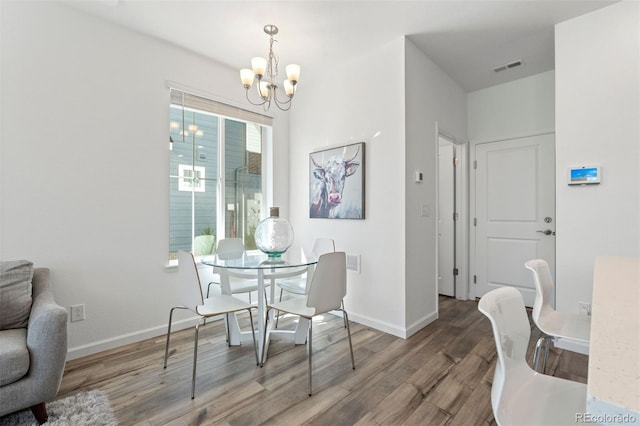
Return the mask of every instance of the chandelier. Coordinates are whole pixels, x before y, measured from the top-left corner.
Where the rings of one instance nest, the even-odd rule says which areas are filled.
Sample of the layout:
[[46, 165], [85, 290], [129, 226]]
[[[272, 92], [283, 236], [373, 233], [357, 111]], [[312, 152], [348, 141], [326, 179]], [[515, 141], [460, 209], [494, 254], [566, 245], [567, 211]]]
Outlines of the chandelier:
[[[282, 89], [276, 83], [276, 78], [278, 75], [278, 59], [273, 51], [274, 35], [278, 33], [278, 28], [274, 25], [265, 25], [264, 32], [270, 36], [270, 44], [268, 58], [256, 57], [252, 58], [251, 63], [252, 69], [240, 69], [240, 75], [242, 84], [245, 89], [247, 99], [251, 104], [263, 107], [266, 112], [271, 106], [272, 102], [281, 110], [286, 111], [290, 109], [293, 97], [296, 91], [296, 86], [299, 80], [300, 70], [300, 65], [292, 64], [286, 66], [287, 79], [283, 83]], [[249, 90], [253, 86], [254, 78], [257, 78], [256, 88], [258, 95], [261, 100], [257, 102], [252, 101], [249, 96]], [[278, 89], [284, 90], [284, 95], [287, 97], [281, 100]]]

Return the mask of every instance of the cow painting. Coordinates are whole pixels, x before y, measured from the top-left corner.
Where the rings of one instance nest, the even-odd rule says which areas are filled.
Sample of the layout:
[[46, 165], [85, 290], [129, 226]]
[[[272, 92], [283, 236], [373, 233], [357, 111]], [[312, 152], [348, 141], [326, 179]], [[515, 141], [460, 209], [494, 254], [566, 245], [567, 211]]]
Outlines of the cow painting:
[[338, 148], [310, 154], [310, 218], [328, 218], [363, 219], [363, 171], [361, 165], [365, 143], [359, 143]]

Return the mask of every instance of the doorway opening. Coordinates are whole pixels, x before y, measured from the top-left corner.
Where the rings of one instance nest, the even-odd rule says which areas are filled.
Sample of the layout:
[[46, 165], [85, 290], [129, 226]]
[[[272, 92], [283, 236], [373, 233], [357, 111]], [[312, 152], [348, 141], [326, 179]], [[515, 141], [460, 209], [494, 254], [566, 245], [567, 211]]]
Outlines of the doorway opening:
[[465, 196], [467, 186], [465, 182], [464, 161], [467, 144], [457, 144], [455, 138], [438, 129], [437, 134], [437, 200], [437, 271], [438, 293], [460, 299], [467, 299], [468, 295], [467, 268], [466, 258], [468, 251], [465, 245], [468, 240], [467, 235], [468, 229], [465, 224], [467, 204]]

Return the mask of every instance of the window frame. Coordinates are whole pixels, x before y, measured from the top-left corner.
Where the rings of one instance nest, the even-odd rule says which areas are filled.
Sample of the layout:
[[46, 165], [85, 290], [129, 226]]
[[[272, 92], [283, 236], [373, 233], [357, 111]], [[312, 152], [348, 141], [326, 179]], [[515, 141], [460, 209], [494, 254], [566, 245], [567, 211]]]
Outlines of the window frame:
[[[218, 121], [217, 150], [217, 175], [215, 176], [216, 192], [216, 240], [226, 237], [226, 211], [227, 207], [226, 200], [225, 153], [226, 149], [225, 133], [226, 121], [231, 120], [248, 124], [260, 124], [261, 136], [261, 181], [262, 205], [260, 209], [260, 218], [266, 217], [266, 206], [272, 205], [273, 183], [273, 169], [272, 165], [273, 151], [273, 117], [260, 113], [251, 111], [239, 106], [231, 104], [228, 100], [218, 100], [215, 96], [171, 83], [168, 84], [169, 92], [169, 102], [167, 112], [171, 109], [173, 105], [184, 108], [217, 116]], [[189, 96], [196, 97], [222, 107], [222, 112], [212, 112], [208, 110], [184, 106], [184, 96], [182, 106], [173, 101], [173, 91]], [[177, 265], [177, 259], [171, 259], [171, 239], [169, 232], [171, 225], [171, 216], [169, 213], [168, 244], [168, 256], [169, 260], [168, 267], [173, 267]], [[194, 251], [195, 236], [194, 232], [195, 220], [192, 219], [191, 251]], [[196, 157], [192, 157], [191, 164], [185, 165], [191, 170], [196, 170], [202, 166], [195, 166]], [[260, 121], [251, 121], [250, 117], [258, 117]], [[168, 171], [169, 181], [173, 176], [170, 170]], [[171, 196], [169, 196], [168, 207], [170, 212]], [[177, 181], [181, 182], [182, 177], [180, 174]], [[192, 218], [195, 213], [192, 206]], [[171, 120], [169, 116], [167, 121], [171, 124]], [[167, 165], [171, 165], [170, 157]], [[211, 180], [211, 175], [207, 178]]]

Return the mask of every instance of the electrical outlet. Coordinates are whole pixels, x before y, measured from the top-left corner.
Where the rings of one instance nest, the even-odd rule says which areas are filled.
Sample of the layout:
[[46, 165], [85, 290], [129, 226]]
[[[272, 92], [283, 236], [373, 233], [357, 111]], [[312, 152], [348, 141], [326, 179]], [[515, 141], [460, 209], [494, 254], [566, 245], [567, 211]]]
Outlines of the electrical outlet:
[[85, 306], [84, 304], [80, 304], [78, 305], [74, 305], [70, 307], [71, 318], [71, 322], [81, 321], [85, 319]]
[[589, 316], [591, 315], [591, 304], [586, 302], [578, 302], [578, 312], [580, 315]]

